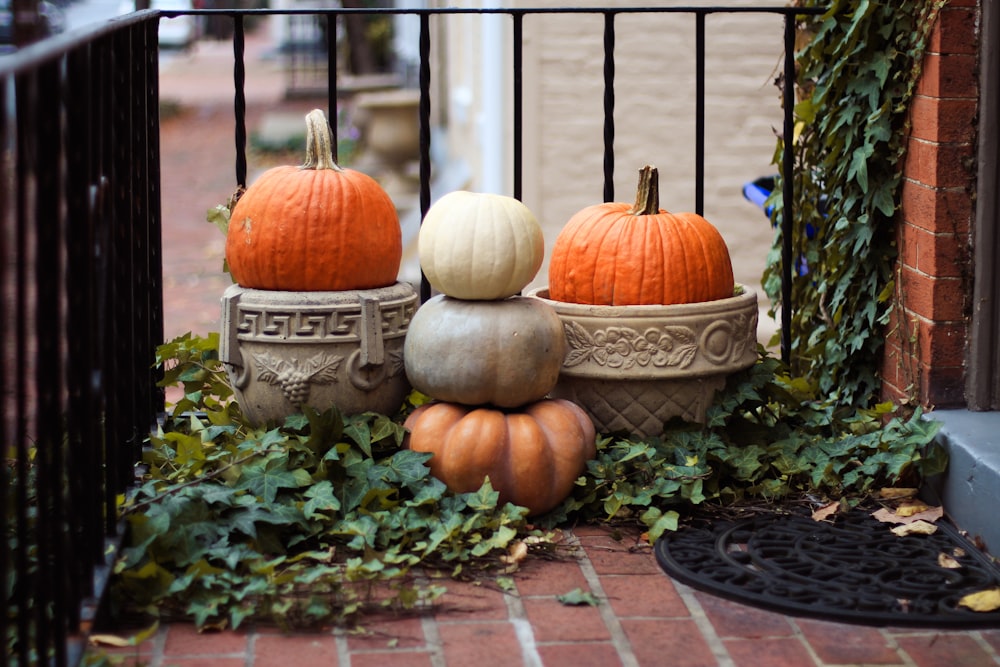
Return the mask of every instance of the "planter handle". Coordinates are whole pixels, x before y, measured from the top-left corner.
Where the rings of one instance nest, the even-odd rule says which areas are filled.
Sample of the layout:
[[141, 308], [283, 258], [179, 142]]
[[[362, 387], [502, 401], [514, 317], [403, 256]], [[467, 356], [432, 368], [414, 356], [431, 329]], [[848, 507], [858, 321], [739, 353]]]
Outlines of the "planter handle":
[[360, 362], [362, 366], [372, 366], [385, 364], [385, 349], [382, 330], [382, 316], [379, 300], [363, 295], [360, 299], [361, 315], [359, 326], [361, 339], [360, 344], [361, 357]]

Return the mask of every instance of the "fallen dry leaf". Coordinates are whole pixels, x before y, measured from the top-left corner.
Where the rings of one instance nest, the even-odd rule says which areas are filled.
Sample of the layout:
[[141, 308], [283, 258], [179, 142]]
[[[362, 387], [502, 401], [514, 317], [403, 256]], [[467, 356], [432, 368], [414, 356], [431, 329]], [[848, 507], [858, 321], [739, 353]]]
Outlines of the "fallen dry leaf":
[[937, 531], [937, 527], [932, 523], [924, 521], [916, 521], [897, 526], [891, 529], [894, 534], [901, 537], [916, 534], [930, 535]]
[[903, 502], [896, 508], [895, 513], [901, 517], [909, 517], [920, 513], [930, 509], [930, 506], [918, 500], [909, 500]]
[[116, 635], [106, 634], [91, 634], [89, 637], [89, 642], [94, 646], [117, 647], [127, 647], [133, 644], [130, 639]]
[[508, 554], [500, 557], [500, 560], [506, 564], [515, 565], [521, 562], [527, 557], [528, 547], [524, 542], [519, 540], [511, 545], [508, 549]]
[[879, 521], [885, 523], [902, 523], [902, 520], [891, 510], [887, 508], [880, 508], [880, 509], [872, 513], [872, 516]]
[[923, 511], [907, 516], [902, 516], [887, 508], [882, 508], [874, 512], [872, 516], [878, 520], [885, 523], [892, 523], [905, 524], [920, 521], [933, 522], [939, 520], [943, 515], [943, 507], [931, 507]]
[[958, 605], [966, 607], [972, 611], [983, 612], [991, 612], [1000, 609], [1000, 588], [993, 588], [966, 595], [958, 601]]
[[880, 490], [880, 497], [889, 500], [895, 500], [913, 497], [918, 493], [918, 488], [899, 488], [887, 487]]
[[837, 513], [840, 508], [840, 501], [834, 501], [813, 511], [812, 518], [815, 521], [823, 521]]
[[940, 553], [938, 557], [938, 566], [949, 569], [958, 569], [963, 566], [953, 557], [945, 553]]

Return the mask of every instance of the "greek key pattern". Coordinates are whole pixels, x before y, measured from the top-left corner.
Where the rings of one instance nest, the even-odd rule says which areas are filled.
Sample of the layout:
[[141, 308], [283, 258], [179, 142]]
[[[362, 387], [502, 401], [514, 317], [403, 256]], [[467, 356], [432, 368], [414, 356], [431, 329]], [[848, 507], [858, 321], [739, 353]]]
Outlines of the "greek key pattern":
[[[347, 342], [360, 341], [361, 313], [358, 304], [351, 304], [342, 308], [327, 308], [322, 310], [253, 308], [239, 304], [237, 330], [239, 338], [244, 340], [321, 342], [326, 341]], [[404, 336], [415, 311], [417, 303], [413, 301], [380, 304], [381, 323], [383, 338], [388, 339]]]

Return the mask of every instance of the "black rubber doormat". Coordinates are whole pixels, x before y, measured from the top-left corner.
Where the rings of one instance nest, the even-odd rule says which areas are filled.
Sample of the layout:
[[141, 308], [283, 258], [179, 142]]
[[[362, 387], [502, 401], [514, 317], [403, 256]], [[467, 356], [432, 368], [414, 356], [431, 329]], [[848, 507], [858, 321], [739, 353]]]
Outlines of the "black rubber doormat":
[[[1000, 586], [1000, 568], [945, 521], [937, 521], [938, 530], [930, 535], [896, 536], [891, 526], [872, 517], [869, 510], [853, 510], [830, 521], [814, 521], [810, 516], [769, 514], [740, 520], [718, 520], [699, 526], [682, 526], [678, 531], [664, 534], [655, 544], [655, 555], [665, 573], [693, 588], [734, 601], [788, 615], [864, 625], [960, 629], [1000, 627], [1000, 611], [978, 612], [957, 604], [964, 596]], [[941, 564], [942, 553], [950, 567]]]

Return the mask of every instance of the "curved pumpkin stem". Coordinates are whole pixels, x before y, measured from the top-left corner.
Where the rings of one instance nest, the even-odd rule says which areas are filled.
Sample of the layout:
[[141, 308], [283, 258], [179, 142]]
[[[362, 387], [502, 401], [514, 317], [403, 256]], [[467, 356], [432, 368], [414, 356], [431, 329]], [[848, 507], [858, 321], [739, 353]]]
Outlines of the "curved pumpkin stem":
[[314, 109], [306, 115], [306, 157], [301, 169], [313, 169], [317, 170], [328, 169], [339, 171], [344, 171], [336, 162], [333, 156], [332, 145], [332, 133], [324, 112], [320, 109]]
[[639, 180], [635, 202], [629, 213], [633, 215], [650, 215], [659, 213], [658, 172], [657, 168], [651, 165], [647, 165], [639, 170]]

